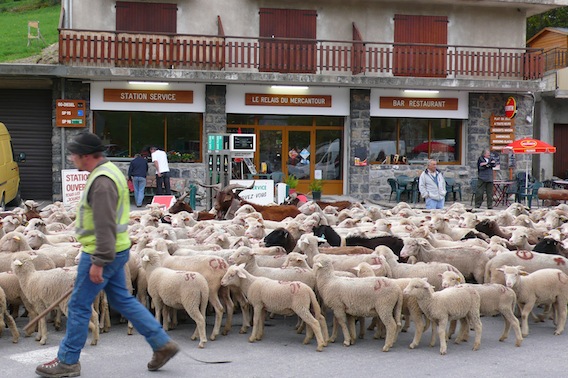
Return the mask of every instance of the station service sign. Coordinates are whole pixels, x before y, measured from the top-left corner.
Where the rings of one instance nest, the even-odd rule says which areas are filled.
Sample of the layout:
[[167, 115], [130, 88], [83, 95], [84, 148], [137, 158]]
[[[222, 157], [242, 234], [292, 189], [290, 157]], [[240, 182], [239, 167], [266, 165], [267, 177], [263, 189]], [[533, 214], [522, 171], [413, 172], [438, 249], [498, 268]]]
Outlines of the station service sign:
[[60, 99], [56, 101], [56, 127], [75, 127], [82, 128], [86, 126], [86, 100], [76, 100]]

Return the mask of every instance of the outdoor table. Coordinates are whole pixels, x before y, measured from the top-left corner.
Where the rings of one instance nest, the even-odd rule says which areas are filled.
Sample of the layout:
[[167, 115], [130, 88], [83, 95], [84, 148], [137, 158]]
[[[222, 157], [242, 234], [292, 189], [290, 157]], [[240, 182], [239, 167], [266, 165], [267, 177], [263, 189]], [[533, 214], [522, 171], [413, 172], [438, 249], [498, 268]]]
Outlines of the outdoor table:
[[505, 205], [503, 206], [508, 206], [508, 199], [507, 190], [509, 186], [514, 184], [516, 181], [500, 180], [495, 180], [493, 183], [494, 192], [493, 194], [494, 206]]

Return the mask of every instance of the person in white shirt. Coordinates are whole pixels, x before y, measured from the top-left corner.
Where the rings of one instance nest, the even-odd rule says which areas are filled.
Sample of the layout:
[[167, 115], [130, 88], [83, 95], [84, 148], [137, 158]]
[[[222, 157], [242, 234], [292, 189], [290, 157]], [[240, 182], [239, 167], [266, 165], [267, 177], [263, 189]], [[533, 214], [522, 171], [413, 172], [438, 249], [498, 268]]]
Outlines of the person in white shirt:
[[437, 165], [436, 160], [429, 160], [426, 168], [419, 178], [419, 190], [422, 197], [425, 198], [426, 204], [426, 209], [443, 209], [445, 201], [446, 187], [445, 179], [440, 171], [436, 169]]
[[158, 149], [156, 146], [152, 146], [150, 149], [152, 161], [156, 169], [156, 188], [157, 186], [156, 195], [171, 195], [170, 180], [170, 174], [168, 162], [166, 153], [162, 150]]

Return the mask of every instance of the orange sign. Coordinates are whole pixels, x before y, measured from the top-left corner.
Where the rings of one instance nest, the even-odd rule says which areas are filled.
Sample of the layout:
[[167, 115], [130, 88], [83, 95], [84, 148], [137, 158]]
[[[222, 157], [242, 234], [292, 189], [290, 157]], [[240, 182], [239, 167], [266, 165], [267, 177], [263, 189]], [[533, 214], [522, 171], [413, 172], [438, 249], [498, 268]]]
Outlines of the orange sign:
[[290, 95], [268, 94], [245, 93], [245, 105], [264, 106], [280, 106], [303, 107], [332, 107], [332, 95]]
[[56, 101], [56, 127], [77, 127], [81, 128], [86, 126], [86, 101], [82, 100], [72, 100], [60, 99]]
[[458, 98], [419, 98], [397, 97], [384, 97], [380, 96], [380, 108], [387, 109], [403, 109], [426, 110], [458, 110]]
[[126, 102], [149, 103], [193, 103], [193, 91], [177, 90], [141, 90], [119, 89], [114, 89], [106, 88], [103, 92], [103, 102]]

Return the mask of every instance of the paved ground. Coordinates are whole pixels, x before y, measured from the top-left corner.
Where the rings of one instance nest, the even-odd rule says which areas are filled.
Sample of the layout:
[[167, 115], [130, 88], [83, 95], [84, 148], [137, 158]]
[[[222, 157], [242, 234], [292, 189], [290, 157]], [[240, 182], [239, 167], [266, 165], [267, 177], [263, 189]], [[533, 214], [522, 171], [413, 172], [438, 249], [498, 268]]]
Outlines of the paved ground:
[[[292, 378], [297, 377], [375, 377], [379, 376], [396, 377], [482, 377], [486, 378], [519, 377], [566, 377], [566, 365], [565, 348], [568, 335], [553, 336], [554, 327], [551, 322], [530, 325], [531, 334], [524, 341], [520, 348], [515, 347], [513, 332], [505, 342], [497, 341], [504, 325], [501, 317], [482, 318], [483, 328], [481, 348], [475, 352], [471, 350], [473, 331], [467, 343], [457, 345], [449, 342], [447, 356], [440, 356], [438, 343], [434, 348], [428, 347], [430, 331], [426, 332], [418, 348], [413, 350], [408, 349], [413, 333], [401, 333], [394, 347], [387, 354], [381, 351], [384, 341], [373, 339], [371, 333], [351, 347], [343, 347], [341, 335], [337, 342], [328, 346], [321, 352], [316, 352], [314, 341], [308, 345], [302, 345], [303, 336], [294, 332], [295, 317], [284, 318], [278, 317], [267, 321], [264, 340], [249, 344], [247, 335], [239, 334], [240, 320], [238, 315], [230, 333], [206, 344], [204, 349], [197, 349], [197, 342], [188, 339], [195, 327], [190, 321], [169, 332], [174, 340], [180, 344], [183, 351], [158, 372], [148, 372], [145, 367], [152, 353], [140, 334], [128, 336], [124, 325], [114, 322], [110, 332], [102, 335], [98, 346], [85, 346], [81, 358], [83, 378], [118, 377], [229, 377], [235, 378], [262, 377]], [[12, 344], [10, 332], [5, 330], [0, 340], [2, 377], [34, 377], [35, 365], [51, 360], [57, 352], [57, 346], [63, 335], [63, 331], [55, 331], [49, 323], [48, 345], [41, 346], [32, 338], [22, 338], [18, 344]], [[27, 322], [26, 318], [17, 320], [20, 331]], [[208, 316], [207, 331], [211, 332], [213, 317]], [[223, 361], [229, 362], [212, 364], [200, 361], [216, 362]]]

